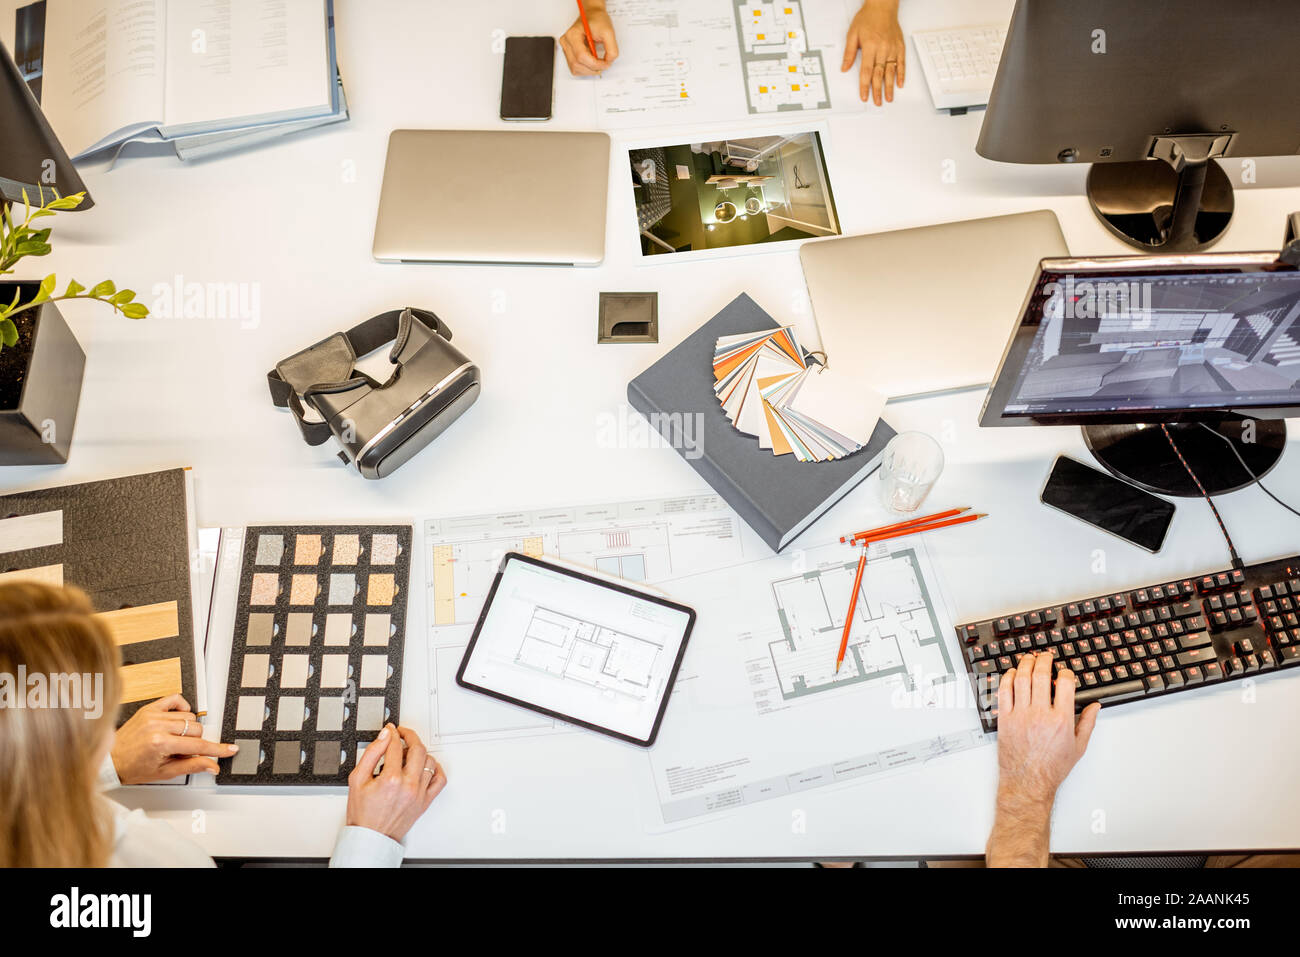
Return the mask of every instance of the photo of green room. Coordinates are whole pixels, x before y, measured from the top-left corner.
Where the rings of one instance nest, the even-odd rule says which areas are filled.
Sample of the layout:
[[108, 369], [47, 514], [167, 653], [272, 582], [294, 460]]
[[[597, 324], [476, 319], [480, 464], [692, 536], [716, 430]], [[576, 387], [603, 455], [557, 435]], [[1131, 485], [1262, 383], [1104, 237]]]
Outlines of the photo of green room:
[[841, 231], [819, 133], [813, 132], [795, 133], [642, 148], [629, 151], [630, 168], [643, 257], [840, 235]]

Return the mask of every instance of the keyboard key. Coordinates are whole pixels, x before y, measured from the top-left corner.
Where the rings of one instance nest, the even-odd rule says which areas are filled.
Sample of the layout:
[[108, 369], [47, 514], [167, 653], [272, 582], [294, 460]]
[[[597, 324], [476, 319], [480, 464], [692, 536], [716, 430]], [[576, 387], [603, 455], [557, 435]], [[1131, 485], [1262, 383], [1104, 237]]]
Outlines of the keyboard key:
[[1184, 676], [1187, 684], [1190, 685], [1200, 684], [1204, 681], [1204, 677], [1199, 666], [1192, 666], [1184, 669]]
[[1196, 648], [1178, 653], [1174, 658], [1180, 667], [1185, 667], [1199, 665], [1205, 662], [1218, 659], [1213, 646]]
[[1147, 692], [1145, 681], [1134, 679], [1107, 686], [1102, 686], [1095, 688], [1086, 688], [1076, 691], [1075, 699], [1076, 707], [1086, 705], [1094, 701], [1101, 700], [1104, 708], [1106, 701], [1120, 701], [1145, 696]]
[[1300, 645], [1293, 644], [1280, 650], [1279, 655], [1279, 664], [1283, 667], [1300, 664]]
[[1159, 674], [1147, 675], [1144, 681], [1147, 694], [1157, 693], [1165, 689], [1165, 682]]
[[1201, 667], [1206, 683], [1221, 680], [1225, 677], [1220, 664], [1217, 660], [1212, 662], [1208, 662]]
[[1183, 675], [1180, 671], [1174, 670], [1163, 675], [1167, 690], [1176, 690], [1185, 687], [1185, 681]]
[[1211, 639], [1209, 635], [1203, 632], [1198, 632], [1194, 633], [1187, 633], [1181, 636], [1177, 640], [1177, 646], [1178, 650], [1185, 650], [1205, 646], [1211, 644]]

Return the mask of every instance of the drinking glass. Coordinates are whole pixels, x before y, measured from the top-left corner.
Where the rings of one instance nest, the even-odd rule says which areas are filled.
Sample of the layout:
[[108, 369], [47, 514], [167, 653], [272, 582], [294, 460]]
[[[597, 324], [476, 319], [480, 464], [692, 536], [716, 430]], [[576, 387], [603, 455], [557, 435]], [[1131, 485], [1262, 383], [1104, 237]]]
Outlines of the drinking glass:
[[902, 514], [914, 513], [925, 500], [943, 470], [945, 457], [937, 441], [925, 433], [912, 431], [898, 434], [886, 446], [880, 463], [882, 503], [892, 512]]

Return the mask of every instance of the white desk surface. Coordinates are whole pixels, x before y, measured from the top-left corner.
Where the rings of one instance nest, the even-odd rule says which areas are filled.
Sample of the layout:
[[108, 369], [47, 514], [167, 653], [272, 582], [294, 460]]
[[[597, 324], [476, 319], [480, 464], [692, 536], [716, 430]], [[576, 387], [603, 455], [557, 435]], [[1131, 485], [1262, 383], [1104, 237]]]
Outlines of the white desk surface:
[[[558, 34], [574, 15], [570, 2], [337, 0], [339, 51], [353, 112], [350, 124], [241, 155], [187, 166], [168, 158], [139, 158], [88, 176], [96, 209], [59, 217], [50, 268], [89, 283], [110, 275], [151, 302], [153, 286], [174, 281], [257, 284], [262, 317], [253, 329], [221, 318], [122, 320], [89, 303], [65, 309], [89, 357], [72, 458], [65, 467], [6, 470], [5, 491], [76, 482], [186, 464], [195, 467], [201, 525], [398, 519], [655, 497], [703, 490], [693, 470], [670, 451], [600, 448], [598, 418], [624, 404], [626, 383], [742, 291], [814, 336], [796, 251], [665, 266], [639, 266], [619, 151], [613, 154], [606, 263], [595, 269], [378, 265], [369, 254], [388, 132], [399, 127], [496, 128], [501, 63], [492, 34]], [[994, 810], [995, 748], [982, 748], [873, 783], [770, 801], [706, 825], [651, 835], [640, 825], [635, 790], [649, 780], [644, 754], [594, 735], [571, 734], [439, 749], [451, 784], [408, 838], [408, 858], [503, 859], [703, 858], [948, 855], [981, 853]], [[1239, 683], [1103, 713], [1089, 752], [1059, 793], [1052, 846], [1062, 852], [1299, 847], [1300, 754], [1293, 732], [1300, 673], [1261, 678], [1249, 703]], [[1042, 510], [1035, 497], [1055, 454], [1086, 456], [1078, 429], [980, 430], [976, 424], [981, 392], [891, 406], [890, 423], [943, 436], [948, 462], [933, 505], [976, 504], [994, 517], [966, 532], [930, 542], [956, 617], [970, 619], [1227, 566], [1224, 544], [1204, 504], [1181, 502], [1166, 548], [1154, 558]], [[264, 374], [280, 358], [378, 311], [409, 304], [431, 307], [453, 327], [458, 346], [482, 365], [486, 389], [476, 407], [426, 453], [382, 483], [368, 483], [300, 441], [292, 421], [269, 404]], [[983, 113], [952, 117], [933, 112], [917, 63], [893, 106], [831, 117], [828, 161], [846, 234], [1049, 207], [1056, 211], [1074, 254], [1125, 253], [1094, 218], [1082, 193], [1086, 167], [1016, 167], [983, 161], [973, 150]], [[195, 810], [204, 811], [205, 827], [193, 836], [214, 856], [327, 857], [346, 806], [342, 790], [218, 789], [204, 782], [183, 788], [124, 789], [117, 797], [191, 833]], [[1220, 251], [1276, 249], [1286, 214], [1300, 208], [1300, 159], [1260, 159], [1255, 183], [1237, 188], [1237, 213]], [[1246, 560], [1265, 560], [1297, 551], [1300, 524], [1252, 489], [1222, 499], [1221, 510]], [[599, 290], [658, 290], [661, 331], [658, 345], [597, 346], [594, 333]], [[424, 601], [416, 588], [408, 632], [403, 721], [426, 735], [428, 707]], [[906, 0], [904, 30], [1006, 17], [1009, 1]], [[557, 69], [555, 130], [594, 127], [591, 81], [577, 81]], [[870, 525], [883, 517], [867, 483], [822, 521], [832, 529]], [[1293, 500], [1300, 485], [1300, 452], [1295, 443], [1268, 482]], [[12, 38], [12, 2], [6, 2], [0, 34]], [[1106, 572], [1091, 570], [1096, 548], [1105, 549]]]

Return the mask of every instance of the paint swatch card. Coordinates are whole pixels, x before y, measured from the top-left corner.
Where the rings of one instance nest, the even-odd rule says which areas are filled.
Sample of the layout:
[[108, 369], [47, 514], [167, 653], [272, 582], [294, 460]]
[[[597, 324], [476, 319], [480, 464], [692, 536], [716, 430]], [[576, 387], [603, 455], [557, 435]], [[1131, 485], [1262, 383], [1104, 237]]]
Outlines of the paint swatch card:
[[123, 661], [121, 724], [148, 701], [181, 692], [192, 708], [202, 708], [204, 700], [196, 681], [195, 624], [192, 611], [190, 554], [194, 533], [188, 471], [179, 469], [0, 496], [0, 583], [31, 581], [56, 586], [75, 585], [89, 594], [100, 619], [120, 647]]
[[217, 784], [345, 785], [359, 755], [388, 722], [398, 723], [412, 534], [411, 526], [306, 526], [302, 527], [249, 527], [244, 535], [221, 739], [240, 746], [234, 758], [221, 761]]
[[725, 415], [741, 433], [758, 437], [759, 447], [779, 455], [792, 454], [800, 461], [829, 461], [853, 454], [871, 440], [885, 403], [884, 398], [862, 383], [860, 378], [840, 370], [832, 371], [824, 364], [808, 364], [793, 326], [752, 334], [724, 337], [717, 340], [713, 362], [716, 394]]

